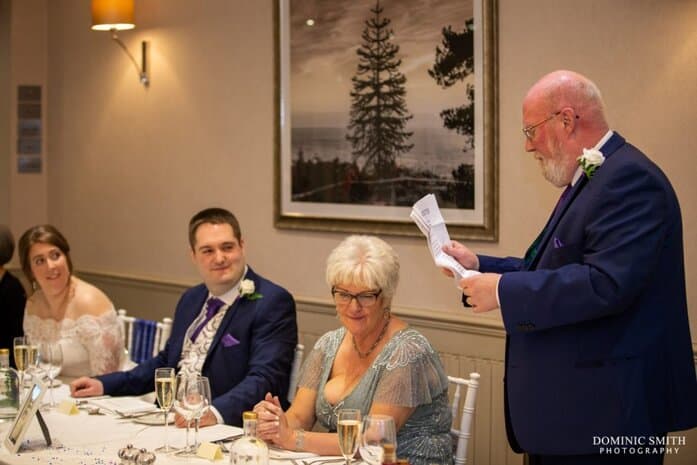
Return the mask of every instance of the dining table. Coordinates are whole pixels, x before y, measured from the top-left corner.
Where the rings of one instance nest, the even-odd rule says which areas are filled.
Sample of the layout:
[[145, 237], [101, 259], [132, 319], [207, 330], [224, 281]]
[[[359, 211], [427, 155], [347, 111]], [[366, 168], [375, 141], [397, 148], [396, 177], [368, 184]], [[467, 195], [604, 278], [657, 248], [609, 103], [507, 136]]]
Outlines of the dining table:
[[[50, 433], [52, 444], [47, 445], [36, 418], [32, 420], [20, 449], [17, 453], [12, 453], [5, 447], [4, 442], [11, 425], [11, 421], [0, 422], [0, 438], [4, 443], [0, 451], [0, 464], [17, 465], [119, 465], [124, 463], [118, 456], [120, 449], [129, 446], [155, 453], [154, 465], [211, 464], [226, 464], [230, 462], [229, 451], [236, 439], [242, 436], [242, 428], [228, 425], [216, 425], [200, 428], [198, 438], [200, 443], [209, 443], [220, 447], [221, 455], [215, 460], [195, 456], [183, 457], [171, 453], [153, 452], [165, 443], [165, 434], [169, 445], [182, 449], [186, 443], [186, 429], [169, 424], [165, 433], [164, 412], [155, 409], [148, 415], [122, 415], [112, 410], [98, 407], [104, 399], [72, 399], [66, 383], [52, 388], [57, 407], [42, 406], [41, 413]], [[269, 463], [296, 465], [340, 465], [345, 460], [339, 456], [320, 456], [307, 452], [288, 451], [269, 446]], [[113, 402], [126, 402], [133, 399], [113, 397]], [[75, 405], [70, 413], [66, 407]], [[192, 427], [190, 434], [192, 442], [194, 434]], [[47, 402], [49, 395], [42, 399]], [[361, 463], [354, 460], [354, 465]]]

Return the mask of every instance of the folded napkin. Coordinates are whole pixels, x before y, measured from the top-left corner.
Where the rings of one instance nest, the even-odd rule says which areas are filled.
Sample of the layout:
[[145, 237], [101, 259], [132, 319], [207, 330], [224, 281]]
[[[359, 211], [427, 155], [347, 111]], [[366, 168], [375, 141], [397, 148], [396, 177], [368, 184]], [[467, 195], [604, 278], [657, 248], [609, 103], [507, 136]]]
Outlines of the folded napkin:
[[[316, 456], [302, 460], [308, 465], [321, 465], [338, 464], [345, 463], [345, 460], [343, 456]], [[358, 462], [354, 459], [353, 463], [365, 463], [358, 461]]]
[[90, 404], [94, 405], [122, 416], [126, 416], [153, 411], [159, 410], [156, 405], [153, 404], [136, 397], [111, 397], [97, 400], [90, 400]]
[[297, 459], [318, 458], [319, 456], [315, 453], [299, 451], [292, 451], [283, 449], [270, 445], [269, 446], [269, 459]]

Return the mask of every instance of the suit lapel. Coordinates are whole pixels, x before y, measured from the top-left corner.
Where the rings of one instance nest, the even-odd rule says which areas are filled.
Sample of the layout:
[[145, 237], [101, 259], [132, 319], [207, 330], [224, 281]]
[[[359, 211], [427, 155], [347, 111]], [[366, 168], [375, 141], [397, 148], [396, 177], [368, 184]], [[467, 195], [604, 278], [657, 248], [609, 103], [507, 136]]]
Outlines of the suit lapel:
[[573, 187], [568, 196], [562, 204], [560, 204], [550, 219], [538, 246], [538, 251], [527, 269], [534, 269], [547, 246], [547, 244], [558, 223], [568, 208], [587, 182], [587, 178], [584, 174]]
[[[221, 322], [219, 327], [214, 336], [209, 349], [209, 353], [217, 346], [231, 321], [233, 317], [240, 307], [244, 307], [248, 303], [247, 299], [241, 296], [238, 296], [233, 303], [227, 310]], [[207, 364], [208, 360], [207, 358], [206, 362]]]
[[[558, 207], [548, 222], [545, 232], [538, 245], [538, 251], [528, 267], [526, 269], [530, 270], [535, 268], [548, 243], [551, 236], [560, 220], [573, 201], [588, 182], [588, 178], [584, 173], [573, 188], [568, 197], [563, 204]], [[626, 143], [625, 139], [615, 132], [601, 148], [600, 150], [603, 154], [605, 158], [609, 157], [622, 146]]]
[[[234, 316], [240, 309], [244, 310], [251, 303], [246, 297], [238, 296], [228, 310], [227, 310], [215, 335], [210, 346], [209, 353], [219, 344], [220, 340], [226, 331]], [[258, 277], [252, 270], [249, 266], [247, 273], [242, 279], [250, 279], [254, 282], [256, 290], [259, 288]], [[204, 367], [209, 362], [208, 357], [204, 363]]]

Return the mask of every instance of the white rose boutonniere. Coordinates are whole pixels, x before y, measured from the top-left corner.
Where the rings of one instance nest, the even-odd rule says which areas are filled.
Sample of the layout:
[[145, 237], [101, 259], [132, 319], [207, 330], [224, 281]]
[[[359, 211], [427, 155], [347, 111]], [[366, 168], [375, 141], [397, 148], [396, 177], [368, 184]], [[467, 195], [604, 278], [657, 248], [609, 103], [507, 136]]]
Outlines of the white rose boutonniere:
[[577, 160], [588, 178], [591, 179], [598, 167], [604, 163], [605, 159], [603, 155], [599, 150], [593, 149], [587, 149], [583, 148], [583, 153]]
[[262, 294], [255, 292], [255, 286], [254, 282], [250, 279], [245, 279], [241, 281], [239, 288], [239, 292], [240, 296], [249, 300], [255, 300], [260, 299], [264, 296]]

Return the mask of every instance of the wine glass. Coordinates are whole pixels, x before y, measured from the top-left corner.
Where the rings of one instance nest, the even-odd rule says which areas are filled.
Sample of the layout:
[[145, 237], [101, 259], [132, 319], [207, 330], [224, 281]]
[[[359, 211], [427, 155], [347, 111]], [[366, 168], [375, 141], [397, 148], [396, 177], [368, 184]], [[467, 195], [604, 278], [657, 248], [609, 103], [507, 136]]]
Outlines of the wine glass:
[[346, 465], [350, 465], [351, 459], [355, 454], [358, 448], [361, 425], [361, 412], [357, 409], [342, 409], [338, 411], [337, 420], [337, 430], [340, 450], [343, 456], [346, 461]]
[[363, 423], [363, 432], [359, 451], [362, 459], [370, 465], [380, 465], [383, 460], [383, 446], [386, 444], [392, 444], [396, 446], [396, 429], [394, 420], [390, 415], [370, 414], [365, 417]]
[[27, 336], [19, 336], [13, 338], [13, 346], [15, 362], [19, 376], [20, 388], [20, 392], [24, 392], [24, 375], [29, 363], [29, 341]]
[[195, 456], [196, 452], [192, 445], [190, 445], [189, 439], [190, 423], [194, 419], [203, 405], [203, 398], [200, 391], [199, 375], [192, 375], [179, 372], [177, 376], [176, 381], [176, 392], [174, 402], [174, 407], [177, 413], [181, 415], [186, 421], [186, 445], [184, 449], [176, 453], [176, 455], [189, 457]]
[[200, 407], [194, 415], [194, 424], [195, 428], [194, 443], [194, 450], [197, 450], [199, 445], [198, 441], [199, 425], [201, 417], [210, 409], [211, 399], [211, 395], [209, 379], [201, 375], [198, 379], [198, 392], [201, 400]]
[[175, 372], [174, 368], [165, 367], [167, 368], [157, 368], [155, 371], [155, 390], [158, 404], [163, 413], [163, 419], [165, 431], [165, 440], [164, 445], [155, 449], [155, 451], [167, 453], [176, 449], [168, 444], [168, 435], [167, 437], [168, 415], [173, 404], [174, 398]]
[[56, 406], [53, 390], [53, 386], [55, 378], [61, 371], [63, 362], [63, 353], [61, 345], [57, 342], [43, 342], [37, 345], [38, 349], [37, 356], [39, 368], [47, 374], [49, 379], [50, 393], [50, 399], [49, 408], [52, 408]]

